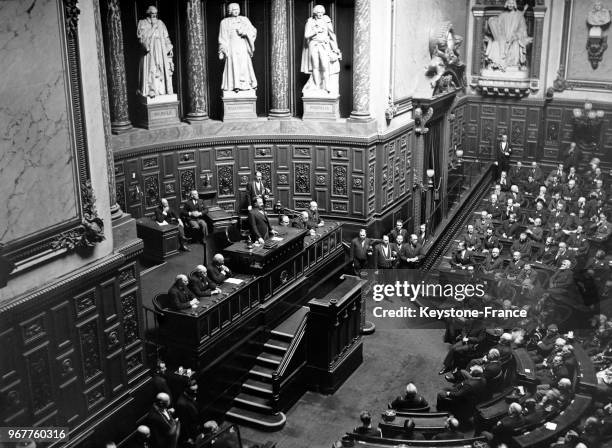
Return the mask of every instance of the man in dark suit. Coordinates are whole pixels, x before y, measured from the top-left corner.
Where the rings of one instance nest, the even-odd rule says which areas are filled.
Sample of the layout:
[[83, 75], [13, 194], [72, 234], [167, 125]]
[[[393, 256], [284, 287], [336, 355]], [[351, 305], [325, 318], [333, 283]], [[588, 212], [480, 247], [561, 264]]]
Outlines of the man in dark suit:
[[224, 256], [218, 253], [213, 256], [213, 260], [208, 269], [208, 276], [211, 281], [216, 285], [220, 285], [230, 278], [232, 274], [231, 270], [224, 264]]
[[527, 233], [521, 232], [518, 240], [514, 241], [511, 247], [511, 250], [513, 253], [517, 251], [520, 252], [522, 259], [530, 259], [531, 257], [532, 246], [531, 242], [527, 237]]
[[497, 168], [500, 174], [503, 171], [509, 172], [510, 166], [510, 162], [512, 151], [507, 135], [503, 134], [498, 144], [497, 153]]
[[454, 343], [449, 350], [443, 361], [443, 367], [439, 373], [441, 375], [450, 372], [456, 368], [464, 368], [467, 364], [469, 360], [474, 358], [481, 346], [486, 340], [486, 331], [482, 319], [476, 319], [472, 318], [464, 322], [461, 331], [454, 339]]
[[553, 178], [556, 178], [559, 184], [564, 184], [566, 181], [566, 174], [564, 170], [564, 165], [563, 163], [559, 163], [556, 168], [551, 171], [548, 176], [545, 182], [545, 183], [548, 187], [553, 182]]
[[309, 220], [308, 224], [310, 228], [323, 227], [324, 223], [323, 219], [321, 218], [318, 210], [318, 206], [316, 201], [311, 201], [309, 207], [308, 211]]
[[189, 282], [187, 276], [183, 274], [178, 274], [173, 285], [168, 292], [170, 309], [179, 310], [191, 308], [192, 304], [197, 304], [198, 300], [193, 295], [188, 286]]
[[481, 240], [479, 236], [475, 233], [473, 225], [469, 224], [467, 227], [467, 231], [461, 238], [466, 244], [467, 249], [471, 251], [479, 251], [481, 246]]
[[499, 247], [494, 247], [491, 251], [487, 256], [484, 262], [481, 266], [481, 269], [484, 274], [489, 275], [499, 272], [503, 269], [503, 258], [499, 257], [500, 251]]
[[389, 234], [389, 236], [390, 242], [395, 243], [398, 235], [402, 235], [404, 241], [408, 241], [408, 234], [407, 230], [403, 228], [403, 223], [401, 220], [397, 220], [396, 225], [396, 226]]
[[426, 229], [426, 224], [424, 223], [419, 226], [418, 241], [421, 245], [421, 246], [425, 246], [425, 245], [428, 241], [428, 237]]
[[299, 216], [294, 219], [292, 223], [292, 227], [300, 229], [310, 229], [309, 217], [307, 211], [302, 211], [299, 215]]
[[355, 274], [359, 276], [362, 270], [367, 268], [368, 264], [368, 256], [372, 256], [372, 249], [371, 240], [367, 238], [365, 229], [360, 229], [358, 237], [354, 238], [351, 242], [350, 256], [353, 261], [353, 266]]
[[170, 396], [172, 395], [169, 388], [166, 375], [167, 369], [165, 362], [162, 360], [158, 360], [156, 368], [152, 376], [152, 381], [155, 393], [164, 392]]
[[248, 220], [251, 233], [253, 240], [261, 244], [270, 237], [278, 233], [273, 229], [265, 212], [263, 199], [260, 197], [254, 200], [253, 208], [249, 211]]
[[571, 261], [568, 259], [564, 259], [559, 267], [559, 270], [552, 275], [549, 280], [549, 287], [551, 291], [556, 289], [565, 290], [574, 284], [574, 275], [572, 270], [570, 269], [571, 265]]
[[192, 380], [189, 385], [176, 401], [176, 414], [181, 424], [181, 429], [179, 438], [179, 442], [183, 445], [193, 446], [198, 435], [199, 431], [200, 419], [197, 401], [197, 396], [198, 386], [196, 381]]
[[270, 190], [265, 187], [262, 176], [261, 172], [257, 171], [255, 174], [255, 179], [250, 180], [247, 184], [246, 188], [248, 205], [248, 210], [251, 210], [254, 203], [257, 198], [262, 198], [265, 207], [266, 202], [269, 198]]
[[571, 142], [569, 147], [564, 151], [561, 159], [566, 167], [572, 167], [579, 168], [581, 160], [581, 151], [577, 147], [575, 142]]
[[192, 190], [190, 193], [190, 197], [183, 205], [183, 210], [182, 215], [189, 226], [193, 229], [201, 231], [204, 238], [208, 233], [208, 228], [204, 217], [207, 213], [207, 208], [199, 197], [197, 190]]
[[543, 174], [541, 169], [538, 165], [536, 161], [533, 161], [530, 168], [527, 174], [533, 176], [535, 182], [540, 183], [540, 182], [543, 178]]
[[180, 431], [180, 422], [173, 415], [173, 409], [169, 409], [170, 403], [170, 397], [164, 393], [158, 393], [155, 401], [146, 418], [146, 423], [151, 432], [151, 444], [152, 448], [176, 448]]
[[506, 268], [505, 273], [508, 279], [516, 279], [522, 269], [523, 269], [524, 263], [525, 262], [521, 260], [522, 256], [520, 251], [514, 251], [513, 254], [512, 259]]
[[471, 378], [455, 384], [454, 386], [446, 388], [442, 391], [438, 393], [437, 407], [438, 411], [444, 410], [448, 410], [456, 414], [468, 416], [472, 412], [474, 405], [484, 397], [487, 391], [485, 379], [482, 377], [483, 371], [482, 367], [478, 365], [471, 366], [469, 373]]
[[394, 256], [395, 247], [389, 243], [389, 237], [386, 235], [384, 235], [381, 243], [376, 246], [376, 265], [377, 269], [393, 269], [396, 258], [397, 252]]
[[459, 421], [455, 418], [451, 416], [447, 418], [445, 425], [445, 430], [441, 432], [434, 434], [431, 440], [457, 440], [465, 438], [464, 434], [458, 431], [460, 425]]
[[565, 259], [569, 259], [573, 263], [573, 255], [567, 249], [567, 244], [564, 242], [559, 242], [557, 251], [551, 261], [550, 265], [556, 267], [560, 267]]
[[428, 402], [424, 398], [422, 395], [418, 394], [417, 388], [413, 383], [409, 383], [406, 387], [406, 391], [404, 396], [400, 396], [396, 398], [392, 401], [390, 405], [392, 409], [404, 411], [416, 410], [417, 409], [422, 409], [428, 406]]
[[557, 251], [557, 247], [555, 246], [553, 237], [547, 235], [545, 242], [543, 246], [539, 248], [536, 257], [536, 261], [540, 262], [547, 265], [552, 263], [555, 257]]
[[498, 185], [500, 185], [503, 192], [509, 192], [512, 184], [511, 180], [505, 170], [501, 170], [500, 178], [498, 182]]
[[362, 411], [360, 415], [361, 426], [354, 428], [354, 432], [358, 434], [370, 436], [375, 437], [382, 437], [382, 431], [378, 428], [374, 428], [371, 421], [371, 416], [370, 412], [366, 411]]
[[518, 186], [522, 185], [526, 181], [527, 177], [527, 168], [523, 167], [522, 162], [518, 161], [515, 167], [511, 167], [509, 175]]
[[485, 232], [481, 245], [483, 254], [484, 253], [490, 252], [492, 249], [501, 247], [499, 240], [494, 234], [494, 230], [493, 227], [488, 227]]
[[159, 205], [154, 211], [155, 214], [154, 219], [160, 225], [175, 224], [177, 225], [179, 241], [179, 249], [183, 251], [188, 251], [190, 250], [186, 244], [186, 238], [184, 232], [184, 223], [169, 206], [167, 199], [162, 198]]
[[515, 238], [520, 232], [520, 225], [517, 221], [516, 214], [512, 213], [507, 220], [502, 221], [502, 226], [498, 229], [500, 237], [505, 238]]
[[410, 235], [410, 240], [408, 244], [403, 244], [401, 248], [398, 248], [398, 253], [400, 258], [402, 262], [403, 267], [410, 269], [415, 269], [419, 267], [422, 260], [425, 256], [422, 246], [419, 244], [417, 235], [414, 234]]
[[216, 285], [208, 280], [206, 267], [202, 265], [198, 265], [194, 273], [190, 275], [189, 282], [189, 288], [192, 292], [197, 298], [208, 297], [212, 295], [220, 293], [220, 289], [216, 288]]
[[463, 269], [473, 264], [472, 257], [472, 252], [467, 249], [464, 241], [459, 241], [457, 249], [454, 253], [451, 260], [451, 265], [458, 268]]

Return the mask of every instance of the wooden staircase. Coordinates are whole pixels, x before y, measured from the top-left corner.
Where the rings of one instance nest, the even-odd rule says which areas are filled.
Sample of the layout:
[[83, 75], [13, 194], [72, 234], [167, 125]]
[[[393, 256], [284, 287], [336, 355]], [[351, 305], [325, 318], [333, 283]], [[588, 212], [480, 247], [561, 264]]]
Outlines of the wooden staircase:
[[241, 392], [233, 399], [232, 406], [226, 414], [227, 419], [241, 424], [255, 427], [262, 430], [273, 431], [281, 429], [287, 420], [283, 411], [304, 392], [304, 388], [300, 388], [299, 380], [306, 364], [305, 338], [304, 338], [307, 316], [309, 311], [308, 307], [301, 307], [278, 326], [270, 332], [268, 340], [261, 346], [261, 350], [241, 387]]

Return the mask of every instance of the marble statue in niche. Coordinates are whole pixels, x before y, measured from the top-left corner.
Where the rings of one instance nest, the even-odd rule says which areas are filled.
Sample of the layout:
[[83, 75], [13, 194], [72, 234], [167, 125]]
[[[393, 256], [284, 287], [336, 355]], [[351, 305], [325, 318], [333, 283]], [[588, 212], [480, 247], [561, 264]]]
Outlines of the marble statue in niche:
[[137, 30], [137, 37], [143, 49], [143, 54], [140, 61], [139, 72], [139, 94], [146, 97], [153, 98], [162, 95], [173, 95], [172, 76], [174, 71], [173, 56], [173, 46], [170, 41], [167, 29], [163, 22], [158, 19], [158, 9], [154, 6], [149, 6], [146, 13], [147, 15], [146, 19], [139, 20]]
[[453, 25], [449, 22], [443, 22], [437, 29], [433, 29], [430, 35], [429, 46], [431, 59], [430, 63], [426, 68], [426, 74], [431, 77], [430, 85], [434, 89], [433, 96], [457, 88], [464, 88], [464, 77], [465, 65], [460, 59], [460, 55], [458, 50], [464, 39], [460, 36], [455, 34], [453, 30]]
[[338, 80], [340, 69], [339, 62], [342, 58], [341, 52], [338, 46], [331, 19], [325, 12], [325, 8], [321, 5], [316, 5], [313, 9], [313, 15], [306, 21], [304, 36], [304, 44], [302, 53], [301, 72], [311, 75], [303, 90], [304, 95], [308, 93], [338, 95]]
[[527, 3], [522, 11], [519, 12], [516, 0], [507, 0], [504, 6], [505, 10], [498, 15], [488, 19], [487, 26], [487, 34], [485, 37], [486, 48], [485, 53], [486, 68], [491, 70], [510, 71], [527, 71], [527, 46], [532, 43], [533, 38], [528, 36], [527, 31], [527, 24], [524, 15], [528, 7]]
[[611, 20], [611, 15], [610, 10], [606, 9], [601, 1], [595, 1], [587, 16], [586, 20], [588, 29], [587, 48], [588, 57], [593, 69], [597, 69], [599, 63], [603, 59], [603, 54], [607, 48], [607, 36], [603, 35], [603, 30], [609, 27]]
[[225, 64], [221, 87], [224, 92], [232, 92], [247, 91], [256, 89], [257, 83], [251, 59], [254, 53], [257, 31], [248, 18], [240, 15], [240, 6], [236, 3], [229, 3], [227, 10], [228, 16], [221, 21], [218, 40], [219, 45], [218, 53], [221, 60], [225, 59]]

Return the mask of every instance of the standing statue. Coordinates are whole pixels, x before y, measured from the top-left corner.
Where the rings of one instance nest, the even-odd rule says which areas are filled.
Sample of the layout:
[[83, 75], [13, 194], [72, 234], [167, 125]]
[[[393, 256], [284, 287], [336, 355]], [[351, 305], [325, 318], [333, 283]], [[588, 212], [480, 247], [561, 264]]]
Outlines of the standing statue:
[[334, 94], [338, 94], [338, 78], [340, 70], [339, 60], [341, 60], [342, 56], [337, 44], [337, 40], [335, 35], [330, 17], [325, 14], [325, 8], [321, 5], [316, 5], [313, 9], [313, 16], [307, 20], [305, 27], [301, 66], [301, 72], [312, 75], [303, 89], [304, 94], [308, 91], [322, 91]]
[[222, 91], [232, 91], [236, 92], [256, 89], [257, 83], [251, 59], [254, 53], [257, 31], [253, 26], [248, 18], [240, 15], [240, 6], [236, 3], [230, 3], [227, 8], [228, 16], [221, 21], [219, 35], [218, 39], [219, 43], [219, 59], [226, 59], [223, 75], [222, 84]]
[[485, 55], [487, 68], [500, 70], [504, 71], [508, 68], [517, 68], [521, 70], [526, 70], [527, 66], [526, 50], [528, 45], [532, 42], [533, 38], [528, 36], [527, 31], [527, 25], [524, 15], [528, 7], [526, 3], [523, 11], [519, 11], [517, 5], [516, 0], [507, 0], [505, 3], [505, 10], [499, 16], [488, 18], [488, 35], [485, 36], [486, 48]]
[[161, 95], [173, 94], [172, 75], [174, 71], [173, 56], [173, 46], [170, 41], [167, 29], [163, 22], [157, 18], [158, 12], [156, 6], [149, 6], [146, 12], [147, 18], [138, 21], [137, 36], [144, 52], [140, 62], [139, 71], [139, 87], [138, 94], [152, 98]]

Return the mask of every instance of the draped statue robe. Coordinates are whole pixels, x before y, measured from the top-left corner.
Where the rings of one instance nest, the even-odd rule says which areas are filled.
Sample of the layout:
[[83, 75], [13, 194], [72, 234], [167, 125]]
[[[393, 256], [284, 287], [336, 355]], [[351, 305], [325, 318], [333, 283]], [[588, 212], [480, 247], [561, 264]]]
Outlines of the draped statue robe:
[[[310, 16], [305, 24], [304, 41], [301, 62], [301, 72], [307, 74], [311, 75], [303, 90], [319, 89], [322, 87], [316, 85], [312, 76], [313, 67], [312, 62], [312, 57], [317, 57], [316, 52], [322, 51], [326, 53], [329, 60], [329, 74], [331, 86], [327, 86], [332, 93], [338, 93], [338, 77], [340, 70], [340, 66], [339, 59], [340, 51], [338, 47], [336, 35], [333, 30], [332, 22], [330, 16], [324, 15], [320, 20]], [[326, 37], [321, 39], [315, 31], [316, 24], [326, 29], [327, 33]]]
[[154, 22], [149, 18], [138, 21], [137, 36], [145, 52], [140, 61], [139, 74], [139, 92], [144, 96], [154, 97], [158, 95], [162, 95], [173, 94], [172, 77], [174, 69], [171, 53], [173, 48], [169, 38], [167, 30], [164, 24], [160, 19]]
[[[254, 53], [257, 31], [253, 26], [248, 18], [243, 16], [227, 17], [221, 21], [218, 42], [219, 40], [219, 53], [223, 53], [225, 60], [225, 64], [222, 81], [222, 91], [228, 91], [249, 90], [257, 88], [257, 83], [251, 59]], [[238, 30], [245, 34], [245, 36], [238, 35]]]
[[489, 39], [485, 54], [487, 58], [490, 62], [491, 68], [498, 68], [504, 70], [508, 67], [524, 67], [527, 65], [526, 54], [526, 46], [532, 42], [532, 38], [527, 35], [527, 27], [523, 12], [517, 10], [503, 11], [499, 16], [491, 17], [488, 21], [488, 26], [493, 40]]

